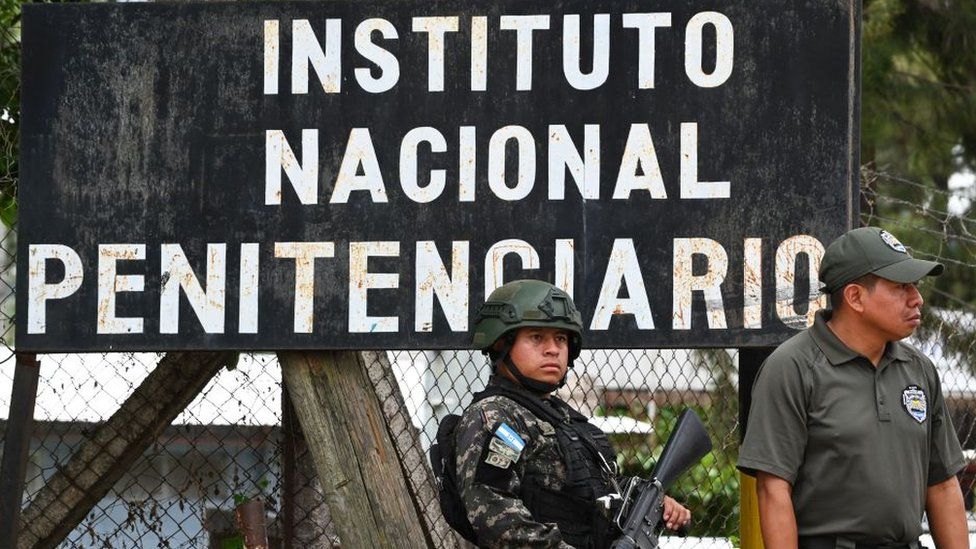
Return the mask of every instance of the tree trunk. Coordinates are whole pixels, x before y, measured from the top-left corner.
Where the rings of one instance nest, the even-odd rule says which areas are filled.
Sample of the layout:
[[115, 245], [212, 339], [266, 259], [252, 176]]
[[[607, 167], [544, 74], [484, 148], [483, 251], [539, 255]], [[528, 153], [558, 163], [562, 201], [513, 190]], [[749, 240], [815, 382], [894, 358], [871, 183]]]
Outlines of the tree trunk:
[[237, 353], [176, 352], [167, 354], [132, 394], [110, 418], [95, 429], [74, 453], [65, 466], [50, 478], [22, 514], [18, 548], [39, 548], [54, 547], [69, 534], [156, 439], [162, 431], [191, 402], [222, 367], [237, 364]]

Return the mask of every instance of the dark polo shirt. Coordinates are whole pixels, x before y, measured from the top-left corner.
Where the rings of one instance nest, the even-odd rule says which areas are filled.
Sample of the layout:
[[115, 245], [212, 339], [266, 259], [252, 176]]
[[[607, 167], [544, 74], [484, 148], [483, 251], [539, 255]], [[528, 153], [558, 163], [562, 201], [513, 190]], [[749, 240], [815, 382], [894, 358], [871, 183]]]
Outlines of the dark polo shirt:
[[895, 543], [916, 540], [920, 534], [926, 488], [958, 473], [964, 466], [963, 455], [945, 406], [937, 373], [930, 360], [904, 342], [889, 343], [877, 368], [866, 358], [846, 347], [826, 326], [829, 311], [819, 311], [812, 327], [780, 345], [763, 365], [754, 385], [746, 435], [740, 451], [738, 467], [749, 475], [761, 470], [791, 482], [799, 536], [836, 535], [872, 543]]

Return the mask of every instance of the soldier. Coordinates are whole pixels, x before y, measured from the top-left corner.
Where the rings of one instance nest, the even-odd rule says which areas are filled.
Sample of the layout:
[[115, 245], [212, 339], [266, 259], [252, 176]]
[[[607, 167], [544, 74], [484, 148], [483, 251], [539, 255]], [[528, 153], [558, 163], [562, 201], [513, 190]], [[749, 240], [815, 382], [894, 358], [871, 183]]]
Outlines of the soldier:
[[966, 515], [957, 474], [965, 464], [932, 361], [901, 340], [911, 335], [920, 323], [922, 300], [915, 283], [926, 275], [940, 275], [943, 265], [910, 257], [904, 246], [888, 232], [870, 226], [849, 231], [826, 248], [819, 276], [831, 298], [831, 310], [817, 312], [813, 326], [782, 344], [764, 363], [755, 382], [748, 426], [737, 464], [746, 474], [756, 474], [762, 534], [767, 548], [790, 549], [918, 548], [923, 510], [927, 513], [933, 536], [939, 549], [968, 548]]
[[[503, 285], [491, 294], [479, 312], [474, 331], [474, 346], [490, 356], [493, 372], [486, 389], [464, 412], [456, 429], [458, 490], [480, 547], [559, 547], [600, 548], [609, 546], [619, 532], [609, 519], [610, 498], [604, 496], [617, 492], [615, 454], [605, 434], [552, 392], [563, 385], [568, 369], [581, 352], [582, 319], [569, 295], [549, 283], [524, 279]], [[673, 530], [690, 522], [690, 512], [671, 498], [665, 498], [664, 523]]]

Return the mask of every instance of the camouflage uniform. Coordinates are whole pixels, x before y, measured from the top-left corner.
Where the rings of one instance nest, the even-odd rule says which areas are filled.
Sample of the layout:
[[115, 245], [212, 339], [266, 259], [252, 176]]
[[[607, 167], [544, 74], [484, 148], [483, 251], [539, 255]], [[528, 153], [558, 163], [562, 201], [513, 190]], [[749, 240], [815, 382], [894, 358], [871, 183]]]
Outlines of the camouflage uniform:
[[[504, 396], [491, 396], [474, 403], [465, 410], [456, 430], [458, 487], [470, 521], [476, 532], [480, 547], [571, 547], [555, 522], [542, 522], [536, 519], [524, 500], [526, 482], [533, 482], [553, 494], [566, 492], [568, 470], [558, 443], [555, 427], [537, 416], [523, 406]], [[486, 463], [490, 443], [498, 426], [507, 423], [526, 443], [517, 461], [504, 468]], [[584, 419], [564, 402], [554, 396], [545, 400], [562, 416]], [[520, 390], [517, 385], [504, 378], [493, 376], [488, 384]], [[552, 505], [574, 513], [582, 509], [578, 500], [567, 505]], [[598, 512], [597, 503], [592, 499], [583, 505], [583, 512]], [[583, 529], [592, 526], [584, 515], [572, 517]], [[614, 490], [606, 483], [598, 497]]]

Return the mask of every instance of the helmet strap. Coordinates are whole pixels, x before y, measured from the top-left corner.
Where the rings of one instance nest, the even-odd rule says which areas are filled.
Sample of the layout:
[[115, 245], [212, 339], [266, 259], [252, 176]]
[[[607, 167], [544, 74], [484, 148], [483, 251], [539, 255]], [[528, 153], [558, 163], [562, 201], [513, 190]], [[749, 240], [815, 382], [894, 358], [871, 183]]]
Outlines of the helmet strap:
[[[521, 372], [511, 359], [510, 352], [513, 344], [510, 341], [506, 340], [504, 346], [501, 350], [499, 358], [495, 363], [496, 369], [501, 365], [516, 378], [519, 384], [529, 391], [540, 395], [544, 395], [555, 391], [564, 386], [568, 372], [561, 378], [558, 384], [547, 383], [529, 378], [523, 374]], [[572, 368], [572, 361], [568, 366]]]

